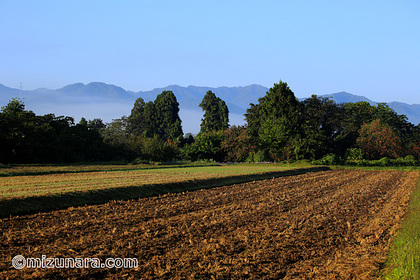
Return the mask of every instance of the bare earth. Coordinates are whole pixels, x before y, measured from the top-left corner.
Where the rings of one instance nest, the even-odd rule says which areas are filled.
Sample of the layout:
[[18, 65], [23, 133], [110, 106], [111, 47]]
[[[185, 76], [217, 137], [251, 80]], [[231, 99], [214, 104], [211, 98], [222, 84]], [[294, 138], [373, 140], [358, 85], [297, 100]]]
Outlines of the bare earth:
[[[89, 206], [0, 220], [0, 279], [60, 279], [64, 278], [79, 279], [97, 278], [160, 279], [374, 279], [385, 260], [390, 244], [390, 240], [396, 233], [403, 218], [412, 191], [418, 179], [418, 172], [386, 171], [353, 171], [333, 170], [290, 177], [286, 177], [205, 190], [127, 201], [117, 201], [95, 206]], [[137, 258], [139, 267], [128, 269], [30, 269], [15, 270], [12, 266], [12, 259], [16, 254], [40, 259], [43, 254], [49, 258], [60, 257], [105, 258]]]

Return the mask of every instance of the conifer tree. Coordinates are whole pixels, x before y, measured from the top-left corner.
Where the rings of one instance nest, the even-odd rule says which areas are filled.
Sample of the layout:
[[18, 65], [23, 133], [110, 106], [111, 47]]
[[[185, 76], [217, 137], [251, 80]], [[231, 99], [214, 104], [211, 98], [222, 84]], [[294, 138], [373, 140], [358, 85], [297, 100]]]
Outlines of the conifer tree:
[[175, 96], [172, 91], [164, 91], [157, 96], [154, 103], [155, 119], [155, 126], [156, 130], [155, 133], [163, 139], [168, 140], [179, 140], [183, 138], [183, 133], [181, 124], [181, 120], [179, 116], [179, 104]]
[[226, 130], [229, 126], [229, 111], [227, 106], [225, 102], [215, 95], [212, 91], [208, 91], [199, 105], [204, 112], [204, 116], [202, 120], [200, 133], [205, 132], [217, 131]]

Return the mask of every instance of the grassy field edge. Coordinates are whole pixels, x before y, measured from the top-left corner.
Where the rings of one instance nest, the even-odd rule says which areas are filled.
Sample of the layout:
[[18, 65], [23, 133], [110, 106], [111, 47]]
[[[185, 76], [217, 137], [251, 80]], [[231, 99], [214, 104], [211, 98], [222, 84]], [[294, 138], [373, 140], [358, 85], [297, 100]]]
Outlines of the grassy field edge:
[[[189, 167], [199, 167], [220, 166], [220, 164], [213, 163], [201, 164], [194, 163], [188, 164], [181, 164], [165, 165], [152, 165], [148, 164], [140, 165], [110, 165], [102, 164], [94, 165], [96, 164], [88, 165], [13, 165], [8, 168], [3, 168], [7, 171], [3, 172], [0, 172], [0, 177], [28, 176], [41, 175], [63, 174], [82, 173], [105, 172], [128, 171], [163, 169], [188, 168]], [[31, 166], [35, 168], [35, 170], [14, 170], [13, 167], [19, 167], [24, 166], [26, 167]], [[46, 168], [46, 171], [41, 169]], [[36, 169], [38, 166], [39, 170]]]
[[72, 192], [52, 195], [5, 199], [0, 200], [0, 218], [12, 216], [30, 214], [61, 209], [89, 204], [89, 205], [105, 203], [112, 200], [127, 200], [160, 195], [163, 194], [190, 191], [201, 189], [217, 187], [259, 180], [269, 179], [275, 177], [291, 176], [314, 172], [325, 171], [331, 169], [328, 167], [321, 166], [317, 167], [298, 168], [279, 171], [263, 172], [256, 174], [230, 176], [219, 178], [186, 181], [182, 182], [146, 185], [104, 189], [81, 192]]
[[384, 279], [390, 280], [397, 279], [420, 279], [420, 201], [420, 178], [416, 187], [411, 196], [410, 202], [405, 219], [404, 220], [400, 231], [393, 241], [391, 247], [385, 267], [384, 272]]

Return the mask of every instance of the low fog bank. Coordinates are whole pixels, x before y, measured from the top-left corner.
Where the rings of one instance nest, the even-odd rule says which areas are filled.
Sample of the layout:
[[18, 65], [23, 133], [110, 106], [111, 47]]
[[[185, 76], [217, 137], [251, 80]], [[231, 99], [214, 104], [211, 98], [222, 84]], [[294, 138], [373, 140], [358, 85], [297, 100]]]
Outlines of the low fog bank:
[[[77, 124], [83, 116], [87, 120], [98, 118], [102, 119], [104, 123], [108, 123], [115, 119], [130, 115], [133, 104], [130, 102], [103, 102], [85, 103], [83, 104], [70, 102], [37, 102], [34, 100], [28, 100], [24, 99], [25, 109], [33, 111], [36, 115], [43, 115], [52, 113], [56, 116], [72, 116]], [[180, 108], [179, 114], [182, 121], [182, 126], [184, 134], [188, 133], [197, 134], [200, 130], [200, 126], [203, 115], [203, 111]], [[244, 115], [231, 113], [229, 115], [230, 125], [245, 125]]]
[[[203, 117], [203, 112], [189, 109], [182, 109], [181, 107], [179, 114], [182, 121], [182, 126], [184, 134], [189, 133], [195, 134], [199, 133], [200, 129], [201, 120]], [[244, 116], [241, 114], [236, 114], [230, 113], [229, 115], [230, 125], [244, 125], [245, 123]]]
[[131, 110], [132, 104], [128, 104], [113, 102], [104, 102], [106, 103], [88, 104], [69, 104], [59, 103], [61, 104], [53, 103], [31, 104], [25, 104], [26, 109], [33, 111], [38, 115], [43, 115], [47, 114], [52, 113], [56, 116], [68, 116], [73, 117], [77, 124], [83, 116], [87, 120], [98, 118], [102, 119], [104, 123], [108, 123], [115, 119], [121, 118], [124, 115], [129, 115]]

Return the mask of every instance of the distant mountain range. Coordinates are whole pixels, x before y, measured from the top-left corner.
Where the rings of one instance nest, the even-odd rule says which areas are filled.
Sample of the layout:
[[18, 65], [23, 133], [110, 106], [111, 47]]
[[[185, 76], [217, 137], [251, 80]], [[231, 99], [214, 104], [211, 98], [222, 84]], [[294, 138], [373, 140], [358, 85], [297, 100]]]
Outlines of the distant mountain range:
[[[250, 103], [257, 103], [259, 98], [263, 96], [269, 89], [259, 85], [252, 85], [241, 87], [220, 87], [216, 88], [208, 87], [191, 86], [185, 87], [173, 85], [162, 88], [157, 88], [150, 91], [142, 91], [138, 92], [128, 91], [118, 86], [97, 82], [87, 84], [79, 83], [68, 85], [60, 89], [52, 90], [43, 88], [34, 90], [22, 90], [6, 87], [0, 83], [0, 106], [4, 106], [13, 98], [19, 98], [23, 99], [27, 109], [31, 110], [38, 114], [53, 113], [57, 115], [73, 116], [77, 123], [82, 116], [87, 119], [100, 118], [107, 122], [125, 115], [129, 115], [136, 98], [141, 97], [146, 101], [153, 101], [163, 90], [169, 90], [174, 92], [180, 105], [180, 116], [183, 122], [183, 128], [184, 132], [198, 133], [203, 113], [198, 105], [207, 91], [211, 90], [227, 104], [230, 112], [230, 123], [239, 125], [244, 123], [244, 114]], [[391, 102], [387, 104], [398, 113], [406, 115], [411, 122], [417, 125], [420, 121], [420, 105], [411, 105], [399, 102]], [[322, 96], [332, 98], [336, 103], [366, 101], [373, 105], [378, 103], [365, 97], [355, 95], [345, 92], [339, 92]]]
[[[401, 115], [407, 116], [408, 120], [412, 123], [416, 125], [420, 123], [420, 104], [408, 104], [400, 102], [395, 101], [393, 102], [385, 103], [396, 112]], [[365, 97], [351, 94], [346, 92], [339, 92], [337, 93], [323, 95], [323, 97], [329, 97], [337, 103], [343, 103], [354, 102], [365, 101], [373, 105], [380, 103], [380, 102], [373, 101]]]

